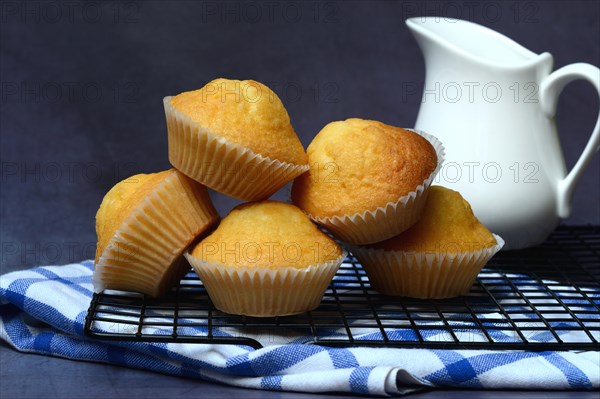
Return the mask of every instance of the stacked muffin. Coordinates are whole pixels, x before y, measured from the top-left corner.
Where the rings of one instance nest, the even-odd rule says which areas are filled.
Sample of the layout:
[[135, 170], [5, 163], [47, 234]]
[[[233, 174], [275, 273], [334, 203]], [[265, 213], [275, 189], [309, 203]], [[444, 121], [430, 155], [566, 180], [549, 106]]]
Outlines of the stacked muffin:
[[241, 205], [233, 209], [214, 232], [203, 240], [186, 256], [204, 284], [215, 306], [224, 312], [254, 316], [278, 316], [301, 313], [315, 308], [319, 305], [324, 292], [340, 265], [345, 255], [337, 243], [317, 228], [300, 209], [290, 204], [274, 201], [261, 201]]
[[288, 182], [308, 170], [307, 155], [291, 124], [287, 111], [275, 93], [259, 82], [215, 79], [201, 89], [164, 98], [169, 140], [169, 161], [180, 171], [212, 189], [241, 200], [254, 201], [267, 198]]
[[96, 215], [96, 229], [98, 240], [96, 251], [93, 279], [95, 292], [100, 292], [105, 288], [139, 292], [155, 297], [163, 294], [181, 279], [189, 270], [189, 266], [183, 257], [183, 252], [194, 240], [218, 221], [218, 215], [211, 202], [205, 187], [174, 169], [157, 173], [136, 175], [118, 183], [105, 196]]
[[458, 192], [439, 186], [431, 186], [429, 194], [421, 218], [410, 228], [400, 234], [385, 241], [365, 246], [351, 246], [352, 252], [363, 266], [374, 289], [388, 295], [397, 295], [420, 298], [446, 298], [458, 296], [468, 293], [478, 273], [493, 255], [500, 250], [504, 243], [500, 237], [494, 235], [476, 219], [470, 206]]
[[[306, 153], [292, 126], [287, 112], [276, 94], [259, 82], [216, 79], [200, 89], [164, 99], [169, 148], [169, 159], [175, 169], [148, 175], [136, 175], [119, 183], [105, 195], [96, 218], [98, 241], [94, 275], [95, 290], [112, 289], [135, 291], [154, 296], [165, 294], [189, 269], [189, 262], [201, 279], [216, 307], [224, 312], [256, 316], [274, 316], [300, 313], [316, 308], [346, 254], [341, 247], [312, 223], [316, 223], [347, 244], [362, 262], [375, 288], [386, 294], [422, 297], [442, 297], [459, 295], [467, 291], [479, 270], [501, 246], [501, 242], [478, 223], [464, 200], [444, 189], [429, 189], [443, 161], [443, 147], [436, 138], [425, 133], [398, 128], [375, 121], [356, 119], [329, 123], [314, 139]], [[250, 202], [234, 208], [210, 234], [220, 219], [207, 193], [207, 187], [227, 195]], [[475, 249], [458, 244], [455, 250], [432, 256], [431, 245], [452, 242], [458, 237], [476, 241]], [[292, 205], [266, 199], [292, 180]], [[406, 246], [415, 239], [419, 246]]]
[[[96, 218], [98, 241], [93, 282], [96, 290], [112, 289], [134, 291], [153, 296], [164, 295], [189, 269], [188, 259], [201, 278], [217, 308], [226, 312], [256, 316], [272, 316], [300, 313], [317, 307], [325, 290], [345, 256], [340, 246], [316, 227], [302, 211], [293, 205], [274, 201], [263, 201], [286, 184], [309, 169], [307, 155], [291, 124], [286, 110], [276, 94], [259, 82], [216, 79], [200, 89], [164, 99], [169, 145], [169, 160], [176, 169], [149, 175], [136, 175], [119, 183], [105, 195]], [[210, 235], [206, 236], [220, 219], [207, 193], [207, 187], [236, 198], [252, 202], [235, 208]]]
[[475, 217], [469, 205], [457, 192], [431, 185], [442, 164], [444, 152], [442, 144], [434, 137], [423, 132], [393, 127], [377, 121], [354, 119], [330, 123], [321, 130], [308, 147], [310, 170], [295, 180], [292, 191], [293, 202], [306, 212], [312, 220], [326, 228], [343, 241], [362, 264], [374, 289], [386, 294], [422, 298], [446, 298], [467, 293], [480, 270], [503, 245], [502, 239], [491, 234]]

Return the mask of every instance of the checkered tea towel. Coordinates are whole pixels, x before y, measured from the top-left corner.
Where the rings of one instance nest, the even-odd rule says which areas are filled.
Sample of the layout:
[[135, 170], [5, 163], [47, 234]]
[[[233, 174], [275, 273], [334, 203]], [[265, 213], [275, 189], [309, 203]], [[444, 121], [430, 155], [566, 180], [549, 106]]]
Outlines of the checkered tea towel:
[[[0, 337], [19, 351], [126, 366], [175, 375], [220, 382], [241, 387], [310, 392], [342, 391], [368, 395], [399, 395], [423, 387], [451, 387], [488, 389], [598, 389], [600, 385], [600, 352], [547, 352], [360, 348], [333, 348], [302, 344], [302, 338], [291, 333], [271, 338], [264, 348], [256, 350], [246, 346], [228, 345], [103, 341], [91, 339], [84, 335], [84, 323], [92, 295], [92, 261], [76, 264], [40, 267], [34, 269], [9, 273], [0, 277]], [[368, 340], [371, 332], [365, 331], [361, 338]], [[544, 333], [535, 339], [545, 340]], [[440, 332], [432, 329], [431, 336]], [[401, 337], [403, 332], [399, 330], [396, 335]]]

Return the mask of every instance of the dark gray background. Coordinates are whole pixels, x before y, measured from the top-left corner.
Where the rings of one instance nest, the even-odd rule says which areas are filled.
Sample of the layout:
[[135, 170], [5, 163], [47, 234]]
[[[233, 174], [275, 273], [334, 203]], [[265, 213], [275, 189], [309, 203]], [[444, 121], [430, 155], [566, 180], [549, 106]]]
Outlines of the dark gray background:
[[[600, 65], [600, 3], [596, 1], [499, 1], [475, 2], [361, 1], [337, 2], [289, 1], [281, 2], [191, 1], [73, 2], [3, 1], [1, 11], [1, 186], [1, 272], [43, 264], [58, 264], [93, 257], [95, 243], [94, 216], [105, 192], [118, 181], [134, 173], [159, 171], [168, 167], [166, 130], [161, 98], [200, 87], [215, 77], [252, 78], [269, 84], [285, 103], [293, 124], [305, 147], [326, 122], [352, 117], [372, 118], [408, 128], [414, 124], [421, 96], [404, 91], [407, 85], [422, 84], [425, 70], [421, 53], [403, 21], [408, 17], [431, 14], [459, 17], [481, 23], [510, 37], [535, 52], [549, 51], [554, 55], [556, 68], [576, 61]], [[599, 108], [597, 95], [590, 85], [578, 81], [568, 86], [559, 102], [558, 123], [568, 164], [572, 165], [588, 139]], [[597, 155], [575, 192], [573, 216], [565, 222], [575, 224], [600, 223], [600, 160]], [[229, 198], [214, 194], [215, 204], [223, 214], [235, 203]], [[286, 198], [284, 189], [277, 198]]]
[[[549, 51], [554, 55], [556, 68], [576, 61], [600, 65], [600, 3], [596, 1], [484, 1], [423, 2], [354, 1], [343, 3], [302, 1], [237, 3], [174, 1], [92, 2], [52, 1], [48, 3], [7, 1], [0, 2], [0, 143], [1, 165], [0, 216], [1, 252], [0, 273], [41, 264], [58, 264], [93, 257], [95, 245], [94, 215], [106, 190], [130, 174], [168, 169], [166, 133], [161, 97], [200, 87], [215, 77], [250, 78], [267, 83], [280, 95], [305, 146], [328, 121], [353, 117], [373, 118], [408, 128], [414, 124], [421, 96], [402, 93], [406, 84], [422, 83], [425, 68], [418, 47], [403, 23], [405, 18], [420, 15], [444, 15], [471, 20], [495, 29], [536, 52]], [[20, 354], [0, 345], [1, 398], [60, 397], [174, 397], [243, 397], [304, 398], [310, 395], [248, 391], [108, 366]], [[580, 82], [568, 86], [559, 103], [558, 123], [568, 165], [573, 164], [587, 140], [599, 109], [597, 96], [590, 86]], [[573, 216], [565, 222], [575, 224], [600, 223], [600, 157], [596, 156], [575, 192]], [[484, 397], [546, 397], [547, 393], [487, 392]], [[218, 208], [223, 214], [236, 202], [219, 195], [213, 195]], [[419, 395], [423, 397], [463, 398], [467, 392], [454, 391]], [[568, 397], [590, 397], [593, 393], [568, 393]], [[285, 189], [277, 197], [285, 198]]]

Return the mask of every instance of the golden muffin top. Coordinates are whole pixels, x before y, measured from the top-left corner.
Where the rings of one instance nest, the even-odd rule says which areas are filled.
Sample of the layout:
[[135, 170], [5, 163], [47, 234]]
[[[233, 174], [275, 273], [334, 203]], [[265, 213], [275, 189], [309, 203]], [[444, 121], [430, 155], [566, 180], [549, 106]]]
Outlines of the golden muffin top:
[[289, 116], [284, 106], [278, 96], [266, 86], [261, 83], [251, 80], [232, 80], [220, 78], [210, 82], [201, 89], [182, 93], [170, 99], [171, 105], [195, 122], [233, 143], [237, 143], [263, 156], [285, 162], [303, 165], [307, 164], [307, 155], [291, 124]]
[[99, 208], [96, 214], [96, 232], [98, 239], [95, 260], [98, 261], [108, 243], [124, 220], [143, 199], [161, 182], [171, 173], [177, 173], [175, 169], [171, 169], [162, 172], [149, 174], [138, 174], [130, 177], [118, 183], [105, 195]]
[[248, 203], [237, 206], [223, 219], [217, 229], [194, 248], [191, 255], [205, 262], [238, 267], [258, 267], [272, 269], [283, 267], [303, 268], [337, 259], [343, 254], [337, 243], [317, 228], [300, 209], [290, 204], [269, 200], [258, 202]]
[[371, 245], [373, 247], [388, 250], [419, 251], [453, 253], [479, 250], [495, 246], [497, 242], [492, 234], [475, 216], [469, 203], [456, 191], [440, 186], [430, 186], [428, 197], [422, 216], [416, 224], [399, 235], [383, 242]]
[[413, 132], [376, 121], [353, 118], [342, 121], [331, 122], [320, 131], [308, 147], [310, 170], [299, 177], [294, 183], [292, 191], [292, 199], [295, 204], [313, 216], [326, 217], [350, 215], [384, 206], [415, 190], [437, 167], [437, 156], [435, 150], [428, 140]]

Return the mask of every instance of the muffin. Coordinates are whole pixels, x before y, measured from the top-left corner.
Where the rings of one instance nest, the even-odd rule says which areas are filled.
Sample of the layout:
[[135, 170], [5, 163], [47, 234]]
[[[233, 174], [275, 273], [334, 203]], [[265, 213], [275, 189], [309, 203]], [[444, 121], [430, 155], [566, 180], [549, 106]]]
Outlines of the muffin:
[[106, 194], [96, 215], [96, 230], [98, 239], [93, 277], [94, 288], [97, 293], [105, 289], [112, 289], [139, 292], [154, 297], [162, 295], [184, 276], [190, 269], [182, 254], [192, 241], [219, 220], [218, 215], [211, 202], [205, 187], [174, 169], [151, 174], [138, 174], [118, 183]]
[[353, 244], [367, 244], [385, 240], [399, 234], [415, 223], [421, 214], [427, 195], [428, 188], [442, 163], [443, 147], [433, 136], [392, 126], [377, 121], [352, 118], [347, 120], [329, 123], [316, 136], [307, 149], [311, 169], [293, 182], [292, 199], [295, 204], [306, 212], [312, 220], [325, 227], [343, 241]]
[[431, 186], [423, 214], [419, 221], [409, 229], [397, 236], [382, 242], [363, 247], [353, 246], [350, 250], [362, 264], [374, 289], [384, 294], [422, 298], [445, 298], [459, 296], [468, 293], [478, 273], [494, 254], [500, 250], [504, 243], [501, 237], [493, 234], [477, 219], [468, 203], [458, 192], [439, 186]]
[[186, 257], [200, 278], [216, 308], [227, 313], [262, 317], [281, 316], [301, 313], [317, 308], [325, 290], [335, 274], [345, 255], [336, 242], [317, 228], [300, 209], [290, 204], [274, 201], [263, 201], [239, 205], [226, 216], [216, 230], [197, 244], [191, 253], [186, 253]]
[[253, 201], [267, 198], [284, 185], [308, 169], [308, 159], [303, 147], [292, 126], [287, 112], [278, 96], [266, 86], [256, 81], [216, 79], [199, 89], [163, 99], [167, 122], [169, 151], [169, 161], [182, 173], [219, 192], [242, 200]]

